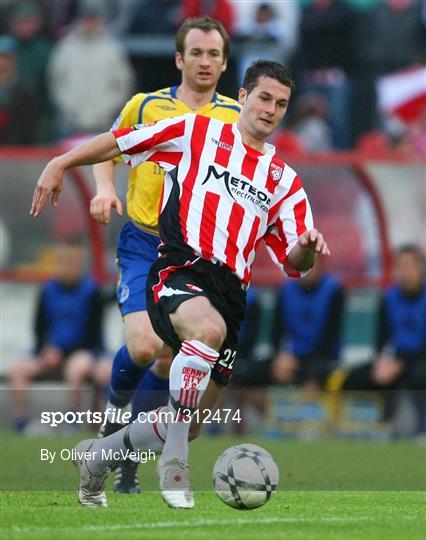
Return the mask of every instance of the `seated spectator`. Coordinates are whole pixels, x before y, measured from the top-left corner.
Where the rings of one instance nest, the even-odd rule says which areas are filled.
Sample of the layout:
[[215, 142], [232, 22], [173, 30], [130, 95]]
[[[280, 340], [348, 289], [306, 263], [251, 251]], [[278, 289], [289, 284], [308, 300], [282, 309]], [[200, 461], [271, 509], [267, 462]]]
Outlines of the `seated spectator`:
[[[395, 284], [383, 293], [379, 311], [376, 344], [376, 355], [372, 362], [355, 368], [347, 375], [342, 388], [350, 390], [391, 390], [403, 388], [415, 390], [414, 396], [417, 413], [417, 432], [426, 434], [426, 265], [424, 255], [417, 246], [408, 245], [401, 248], [397, 253], [394, 260]], [[387, 418], [393, 411], [393, 400], [387, 403]]]
[[12, 391], [16, 430], [23, 430], [29, 419], [30, 410], [27, 395], [30, 381], [40, 377], [57, 378], [63, 374], [71, 392], [71, 406], [73, 410], [80, 410], [81, 388], [84, 380], [91, 379], [100, 386], [106, 386], [109, 380], [111, 363], [103, 357], [102, 328], [101, 330], [103, 305], [99, 286], [90, 278], [84, 275], [85, 252], [79, 243], [69, 242], [57, 247], [57, 277], [42, 285], [36, 309], [34, 323], [35, 342], [34, 353], [27, 358], [16, 363], [10, 371], [10, 386]]
[[63, 137], [81, 133], [92, 134], [109, 129], [123, 102], [130, 96], [133, 80], [133, 73], [129, 62], [118, 41], [107, 32], [102, 12], [97, 4], [89, 4], [83, 7], [75, 27], [53, 50], [49, 67], [50, 91], [58, 113], [58, 135]]
[[318, 259], [310, 273], [301, 280], [291, 280], [282, 285], [280, 297], [281, 336], [280, 350], [272, 366], [272, 379], [275, 383], [300, 385], [307, 390], [317, 390], [323, 388], [327, 378], [337, 364], [339, 358], [342, 333], [344, 305], [344, 292], [341, 284], [330, 274], [324, 270], [322, 260]]
[[20, 77], [18, 72], [17, 55], [17, 42], [13, 37], [5, 35], [0, 37], [0, 144], [5, 145], [15, 145], [34, 144], [37, 140], [37, 134], [36, 130], [39, 117], [39, 112], [38, 101], [31, 89], [27, 87]]
[[327, 115], [327, 102], [323, 96], [319, 94], [312, 93], [310, 94], [303, 94], [298, 97], [295, 104], [294, 113], [294, 119], [292, 129], [302, 143], [307, 152], [316, 153], [327, 152], [332, 149], [332, 137], [331, 130], [326, 121]]

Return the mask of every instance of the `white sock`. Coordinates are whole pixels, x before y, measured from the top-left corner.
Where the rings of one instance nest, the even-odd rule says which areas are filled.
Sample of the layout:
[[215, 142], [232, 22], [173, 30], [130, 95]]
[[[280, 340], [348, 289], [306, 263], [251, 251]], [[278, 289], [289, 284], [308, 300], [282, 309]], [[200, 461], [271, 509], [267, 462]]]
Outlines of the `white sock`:
[[199, 341], [183, 341], [180, 351], [173, 360], [170, 370], [170, 394], [169, 411], [175, 412], [174, 422], [169, 422], [166, 440], [163, 450], [163, 461], [179, 458], [188, 461], [188, 435], [190, 426], [191, 414], [181, 414], [186, 408], [193, 412], [198, 408], [200, 400], [210, 380], [211, 368], [217, 360], [219, 355], [216, 351]]
[[108, 451], [125, 453], [126, 450], [135, 451], [152, 451], [156, 453], [161, 453], [166, 438], [167, 428], [167, 414], [168, 406], [164, 406], [146, 413], [144, 422], [138, 420], [107, 437], [98, 439], [94, 442], [91, 450], [93, 457], [88, 463], [88, 467], [92, 472], [97, 473], [103, 472], [117, 461], [121, 461], [121, 459], [112, 460], [108, 458]]

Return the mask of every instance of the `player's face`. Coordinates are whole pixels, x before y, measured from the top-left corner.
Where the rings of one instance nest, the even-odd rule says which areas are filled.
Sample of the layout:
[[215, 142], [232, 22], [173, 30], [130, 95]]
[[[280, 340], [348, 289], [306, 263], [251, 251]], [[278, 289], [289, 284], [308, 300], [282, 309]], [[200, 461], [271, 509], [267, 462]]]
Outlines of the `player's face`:
[[217, 84], [222, 72], [226, 70], [227, 63], [223, 55], [224, 42], [219, 32], [215, 30], [207, 32], [194, 28], [187, 33], [185, 40], [184, 54], [176, 53], [176, 66], [182, 73], [182, 80], [192, 88], [199, 91], [205, 91], [214, 88]]
[[57, 277], [65, 283], [72, 284], [79, 280], [84, 271], [85, 252], [80, 246], [63, 245], [59, 245], [56, 251]]
[[243, 106], [241, 114], [241, 118], [247, 130], [254, 136], [259, 139], [265, 139], [278, 127], [286, 112], [292, 90], [275, 79], [267, 77], [260, 77], [257, 86], [248, 94], [246, 89], [242, 88], [239, 93], [239, 101]]
[[423, 266], [414, 254], [410, 253], [402, 253], [397, 259], [395, 263], [395, 276], [402, 289], [408, 293], [418, 291], [422, 284], [424, 279], [424, 273]]

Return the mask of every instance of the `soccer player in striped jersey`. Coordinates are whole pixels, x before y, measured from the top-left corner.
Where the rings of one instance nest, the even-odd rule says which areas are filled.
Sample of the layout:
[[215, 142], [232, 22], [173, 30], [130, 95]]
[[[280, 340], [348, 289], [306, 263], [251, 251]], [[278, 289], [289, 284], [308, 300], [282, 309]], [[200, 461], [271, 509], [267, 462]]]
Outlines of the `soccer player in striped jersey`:
[[38, 216], [51, 195], [56, 202], [64, 171], [72, 167], [110, 159], [121, 153], [133, 167], [148, 159], [160, 164], [167, 172], [163, 193], [160, 221], [161, 255], [151, 268], [148, 279], [148, 312], [155, 331], [175, 352], [170, 371], [170, 399], [166, 408], [174, 417], [167, 425], [159, 419], [151, 424], [136, 422], [103, 439], [82, 441], [77, 447], [79, 452], [90, 450], [93, 460], [80, 459], [77, 463], [80, 471], [79, 501], [88, 506], [105, 506], [104, 481], [112, 462], [101, 458], [102, 450], [151, 449], [162, 453], [157, 467], [162, 495], [169, 506], [177, 508], [192, 508], [194, 503], [189, 481], [188, 440], [198, 434], [200, 424], [189, 421], [194, 411], [213, 408], [231, 374], [239, 329], [245, 310], [245, 298], [256, 248], [264, 240], [273, 259], [290, 276], [299, 277], [311, 268], [317, 254], [329, 255], [329, 249], [321, 233], [313, 227], [312, 215], [305, 191], [297, 174], [275, 155], [275, 148], [266, 142], [285, 115], [293, 87], [291, 79], [286, 69], [276, 62], [258, 61], [248, 69], [238, 97], [243, 109], [236, 125], [192, 114], [161, 121], [154, 125], [123, 129], [101, 135], [88, 143], [52, 160], [45, 168], [36, 186], [31, 213]]
[[[119, 275], [117, 296], [125, 326], [126, 344], [115, 355], [106, 410], [116, 417], [117, 410], [127, 406], [136, 388], [133, 400], [133, 416], [159, 406], [167, 402], [169, 368], [172, 357], [169, 348], [164, 348], [162, 342], [152, 328], [146, 309], [146, 280], [149, 268], [158, 256], [157, 250], [159, 242], [158, 221], [160, 198], [165, 172], [157, 163], [147, 162], [131, 170], [127, 194], [127, 212], [130, 219], [123, 227], [120, 233], [117, 252]], [[237, 101], [218, 94], [215, 89], [222, 72], [226, 69], [229, 46], [229, 37], [220, 22], [206, 17], [185, 20], [176, 34], [176, 65], [183, 75], [179, 87], [171, 87], [149, 93], [138, 93], [126, 104], [112, 129], [128, 127], [141, 123], [146, 124], [192, 112], [229, 123], [235, 122], [239, 118], [240, 105]], [[122, 212], [121, 201], [117, 198], [114, 182], [115, 161], [94, 166], [97, 193], [91, 203], [91, 215], [102, 224], [110, 222], [111, 206]], [[136, 474], [137, 463], [127, 460], [117, 469], [114, 489], [118, 492], [136, 493], [140, 491]], [[124, 426], [108, 420], [102, 430], [102, 435], [109, 435]]]

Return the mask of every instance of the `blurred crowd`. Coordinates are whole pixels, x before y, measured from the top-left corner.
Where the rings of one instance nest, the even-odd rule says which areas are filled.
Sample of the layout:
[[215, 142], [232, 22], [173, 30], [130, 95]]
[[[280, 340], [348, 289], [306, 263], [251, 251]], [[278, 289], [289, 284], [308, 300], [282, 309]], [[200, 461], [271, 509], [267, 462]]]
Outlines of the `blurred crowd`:
[[[109, 129], [122, 104], [136, 91], [151, 91], [162, 85], [151, 86], [149, 63], [145, 61], [143, 49], [125, 47], [129, 40], [147, 40], [154, 34], [170, 39], [184, 18], [206, 14], [221, 20], [232, 38], [230, 78], [220, 92], [235, 95], [241, 75], [249, 63], [261, 57], [281, 61], [289, 66], [297, 82], [297, 89], [287, 123], [275, 141], [282, 150], [294, 152], [322, 152], [355, 148], [374, 154], [393, 151], [406, 155], [426, 156], [426, 99], [425, 76], [426, 0], [298, 0], [288, 1], [198, 0], [2, 0], [0, 7], [0, 144], [50, 144], [62, 138], [83, 134], [92, 134]], [[174, 83], [168, 70], [156, 69], [164, 87]]]

